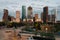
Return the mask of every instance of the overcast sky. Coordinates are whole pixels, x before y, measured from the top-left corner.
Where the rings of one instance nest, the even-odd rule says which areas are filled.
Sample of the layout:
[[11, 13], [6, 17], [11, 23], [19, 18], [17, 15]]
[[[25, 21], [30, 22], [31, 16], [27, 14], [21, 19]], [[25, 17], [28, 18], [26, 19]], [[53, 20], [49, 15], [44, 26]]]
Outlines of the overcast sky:
[[[2, 19], [3, 13], [3, 9], [8, 9], [9, 11], [9, 15], [14, 16], [15, 16], [15, 11], [18, 10], [21, 12], [22, 7], [23, 5], [27, 7], [30, 6], [32, 6], [33, 10], [33, 13], [38, 13], [39, 15], [42, 11], [44, 6], [48, 6], [50, 11], [51, 10], [53, 10], [51, 9], [58, 7], [56, 8], [60, 7], [60, 0], [0, 0], [0, 21]], [[60, 20], [60, 16], [57, 16], [57, 20]]]

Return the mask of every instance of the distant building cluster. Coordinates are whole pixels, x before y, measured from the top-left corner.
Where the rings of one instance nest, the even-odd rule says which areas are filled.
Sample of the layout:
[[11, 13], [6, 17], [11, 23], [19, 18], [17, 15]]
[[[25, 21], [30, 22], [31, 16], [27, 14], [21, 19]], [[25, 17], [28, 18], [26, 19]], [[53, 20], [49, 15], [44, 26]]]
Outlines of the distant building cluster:
[[[26, 22], [27, 21], [27, 22], [32, 22], [35, 21], [35, 22], [42, 22], [42, 23], [47, 23], [47, 22], [55, 22], [56, 20], [55, 20], [56, 16], [55, 13], [50, 15], [48, 14], [48, 6], [46, 6], [43, 8], [43, 12], [41, 13], [41, 18], [40, 19], [38, 13], [34, 14], [34, 16], [33, 16], [33, 8], [30, 6], [27, 9], [27, 12], [26, 12], [26, 6], [22, 6], [22, 17], [20, 18], [20, 16], [21, 14], [20, 14], [20, 11], [16, 11], [16, 18], [12, 16], [11, 16], [8, 14], [9, 13], [7, 9], [4, 9], [3, 21], [11, 21], [11, 22], [17, 22], [18, 24], [20, 22], [23, 21], [23, 22]], [[26, 14], [27, 13], [27, 14]]]
[[[48, 6], [47, 6], [43, 8], [43, 12], [41, 14], [41, 18], [44, 23], [51, 22], [55, 22], [56, 20], [56, 13], [51, 14], [53, 13], [50, 14], [52, 15], [48, 14]], [[54, 12], [54, 11], [53, 10], [53, 12]]]
[[8, 15], [8, 10], [6, 9], [4, 9], [3, 21], [7, 21], [16, 22], [20, 22], [20, 11], [16, 11], [16, 18], [12, 16]]

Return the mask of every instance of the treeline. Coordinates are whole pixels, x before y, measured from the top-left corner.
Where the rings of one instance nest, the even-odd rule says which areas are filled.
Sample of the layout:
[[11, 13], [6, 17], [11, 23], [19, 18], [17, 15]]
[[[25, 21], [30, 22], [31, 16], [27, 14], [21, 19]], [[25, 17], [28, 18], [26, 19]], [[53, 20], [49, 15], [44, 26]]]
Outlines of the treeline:
[[18, 23], [14, 22], [6, 22], [8, 23], [4, 22], [0, 22], [0, 27], [5, 26], [7, 26], [7, 28], [17, 27], [16, 28], [18, 27], [25, 26], [29, 25], [27, 26], [32, 26], [37, 29], [41, 30], [41, 27], [39, 26], [46, 24], [50, 25], [54, 25], [55, 26], [51, 26], [55, 28], [55, 32], [60, 31], [60, 23], [51, 23], [53, 22], [49, 23], [51, 22], [47, 23], [35, 22], [30, 23], [28, 22], [22, 22]]

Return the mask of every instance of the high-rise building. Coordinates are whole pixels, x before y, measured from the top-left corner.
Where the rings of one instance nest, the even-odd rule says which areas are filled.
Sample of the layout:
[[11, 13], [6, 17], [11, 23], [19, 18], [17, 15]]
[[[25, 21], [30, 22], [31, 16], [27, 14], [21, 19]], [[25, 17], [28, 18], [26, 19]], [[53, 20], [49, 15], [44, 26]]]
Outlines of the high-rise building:
[[38, 18], [38, 14], [35, 14], [35, 20], [39, 19]]
[[55, 15], [53, 15], [55, 14], [51, 15], [51, 22], [55, 22]]
[[27, 17], [29, 19], [33, 19], [32, 7], [30, 6], [29, 5], [27, 12], [28, 12]]
[[51, 15], [48, 15], [48, 22], [51, 22]]
[[26, 19], [26, 7], [24, 6], [22, 6], [22, 20]]
[[6, 9], [4, 9], [3, 20], [4, 21], [8, 21], [8, 10]]
[[48, 22], [48, 7], [47, 6], [43, 8], [43, 21], [44, 23]]
[[41, 14], [41, 19], [43, 22], [43, 11]]
[[[53, 17], [54, 19], [56, 23], [57, 15], [57, 9], [53, 9], [52, 11], [51, 9], [51, 16], [53, 21]], [[54, 17], [55, 17], [56, 18], [54, 18]]]
[[20, 11], [16, 11], [16, 22], [20, 22]]

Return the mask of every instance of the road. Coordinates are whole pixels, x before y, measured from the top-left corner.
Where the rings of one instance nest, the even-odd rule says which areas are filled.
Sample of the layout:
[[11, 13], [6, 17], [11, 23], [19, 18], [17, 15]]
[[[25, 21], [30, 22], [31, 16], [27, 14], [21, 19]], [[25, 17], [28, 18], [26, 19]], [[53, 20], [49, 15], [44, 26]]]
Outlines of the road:
[[[14, 29], [1, 29], [0, 32], [0, 40], [13, 40], [14, 34], [15, 34]], [[16, 36], [17, 34], [20, 30], [18, 29], [16, 29]]]
[[[19, 31], [21, 31], [20, 28], [17, 29], [15, 29], [16, 32], [14, 32], [14, 29], [2, 29], [0, 30], [0, 40], [16, 40], [16, 39], [20, 40], [19, 37], [17, 35], [19, 33]], [[60, 37], [58, 37], [56, 36], [55, 38], [56, 40], [60, 40]], [[24, 38], [26, 38], [26, 35], [21, 37], [23, 37], [22, 39], [24, 40]], [[15, 39], [15, 38], [17, 38]], [[15, 34], [15, 35], [14, 35]], [[16, 37], [15, 37], [16, 36]], [[28, 37], [28, 36], [27, 36]]]
[[55, 38], [56, 40], [60, 40], [60, 36], [55, 36]]

